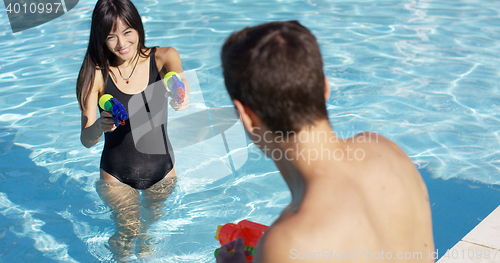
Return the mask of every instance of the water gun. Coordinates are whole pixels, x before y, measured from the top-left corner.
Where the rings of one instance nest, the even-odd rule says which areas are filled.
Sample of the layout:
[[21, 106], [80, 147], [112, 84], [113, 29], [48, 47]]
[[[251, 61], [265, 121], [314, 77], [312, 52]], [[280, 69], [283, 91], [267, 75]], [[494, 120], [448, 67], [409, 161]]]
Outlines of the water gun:
[[185, 87], [184, 83], [179, 79], [181, 79], [178, 73], [171, 71], [166, 74], [164, 78], [164, 82], [166, 86], [172, 94], [174, 99], [178, 104], [182, 104], [184, 102], [185, 94]]
[[125, 122], [128, 118], [127, 112], [125, 110], [124, 106], [116, 99], [111, 95], [109, 94], [105, 94], [99, 98], [99, 105], [104, 111], [112, 113], [115, 124], [118, 128], [119, 125], [125, 125]]
[[[224, 225], [219, 225], [215, 235], [215, 239], [220, 241], [221, 246], [235, 240], [239, 237], [243, 238], [245, 244], [244, 249], [250, 251], [250, 255], [246, 259], [248, 263], [253, 261], [254, 250], [257, 245], [259, 240], [268, 227], [257, 223], [246, 220], [242, 220], [237, 224], [232, 223], [228, 223]], [[216, 249], [214, 253], [215, 257], [217, 256], [219, 249]], [[232, 251], [229, 252], [232, 253]]]

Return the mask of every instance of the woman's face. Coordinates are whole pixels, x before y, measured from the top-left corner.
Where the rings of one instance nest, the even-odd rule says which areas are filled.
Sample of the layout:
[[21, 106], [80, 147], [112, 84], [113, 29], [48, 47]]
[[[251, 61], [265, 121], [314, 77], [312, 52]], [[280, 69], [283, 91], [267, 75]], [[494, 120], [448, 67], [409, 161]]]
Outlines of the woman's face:
[[107, 47], [112, 53], [116, 55], [119, 60], [119, 62], [123, 61], [127, 61], [133, 58], [137, 52], [139, 38], [138, 34], [136, 30], [130, 27], [119, 18], [117, 19], [115, 30], [110, 32], [107, 37], [106, 42]]

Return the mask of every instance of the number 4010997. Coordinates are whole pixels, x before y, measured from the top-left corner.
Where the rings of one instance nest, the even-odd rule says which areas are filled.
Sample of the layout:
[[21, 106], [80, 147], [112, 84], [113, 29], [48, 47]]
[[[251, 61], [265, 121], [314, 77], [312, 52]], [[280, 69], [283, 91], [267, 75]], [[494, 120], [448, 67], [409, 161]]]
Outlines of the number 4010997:
[[[471, 249], [459, 249], [451, 248], [453, 249], [448, 249], [443, 258], [452, 259], [459, 259], [463, 260], [467, 259], [471, 260], [475, 258], [476, 259], [497, 259], [497, 254], [499, 251], [497, 250], [491, 251], [491, 249], [475, 249], [477, 250]], [[498, 258], [499, 260], [500, 258], [500, 253]]]
[[[47, 4], [41, 3], [37, 3], [39, 4], [33, 3], [29, 4], [25, 3], [24, 4], [16, 3], [9, 3], [6, 9], [7, 13], [17, 13], [15, 14], [22, 13], [27, 14], [32, 13], [30, 14], [39, 13], [58, 13], [59, 10], [61, 6], [61, 3], [45, 3]], [[65, 12], [62, 10], [61, 8], [61, 12]]]

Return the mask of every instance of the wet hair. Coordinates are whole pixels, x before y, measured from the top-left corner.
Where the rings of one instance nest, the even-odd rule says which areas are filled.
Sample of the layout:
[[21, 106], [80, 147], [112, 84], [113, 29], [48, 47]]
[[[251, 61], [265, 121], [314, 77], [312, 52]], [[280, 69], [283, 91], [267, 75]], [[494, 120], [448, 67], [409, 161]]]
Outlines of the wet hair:
[[322, 58], [316, 39], [309, 30], [296, 21], [283, 22], [279, 21], [246, 28], [231, 35], [225, 42], [222, 48], [221, 56], [223, 72], [226, 88], [232, 99], [238, 100], [253, 111], [272, 132], [298, 132], [306, 125], [310, 125], [321, 119], [328, 119], [324, 94], [325, 87]]
[[141, 18], [136, 8], [130, 0], [99, 0], [96, 5], [92, 14], [92, 18], [89, 41], [87, 51], [78, 76], [76, 88], [77, 96], [81, 111], [85, 109], [90, 94], [91, 88], [94, 84], [95, 75], [96, 69], [100, 69], [103, 77], [105, 88], [110, 69], [110, 65], [116, 66], [116, 56], [110, 51], [106, 45], [106, 40], [110, 32], [115, 29], [119, 17], [124, 23], [138, 32], [139, 39], [137, 48], [140, 56], [146, 57], [145, 51], [149, 49], [145, 47], [145, 34]]

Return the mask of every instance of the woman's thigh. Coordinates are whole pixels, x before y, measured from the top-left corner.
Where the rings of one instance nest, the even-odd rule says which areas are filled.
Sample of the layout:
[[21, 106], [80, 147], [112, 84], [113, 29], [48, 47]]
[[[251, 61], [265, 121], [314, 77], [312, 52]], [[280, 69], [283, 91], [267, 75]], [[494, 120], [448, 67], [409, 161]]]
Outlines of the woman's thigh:
[[157, 206], [162, 206], [166, 199], [170, 196], [174, 189], [176, 185], [177, 179], [175, 171], [175, 166], [163, 179], [147, 189], [143, 190], [143, 200], [142, 200], [144, 208], [155, 209], [159, 207]]
[[[120, 182], [107, 182], [103, 180], [98, 180], [96, 183], [96, 191], [105, 204], [111, 208], [112, 212], [112, 219], [114, 220], [118, 227], [123, 226], [127, 226], [127, 228], [134, 225], [140, 225], [140, 194], [138, 190]], [[131, 228], [137, 228], [136, 226]]]

